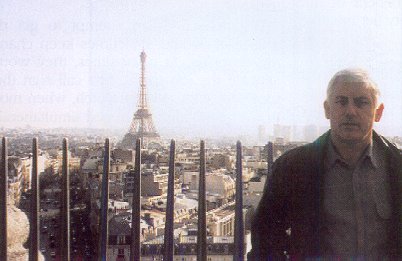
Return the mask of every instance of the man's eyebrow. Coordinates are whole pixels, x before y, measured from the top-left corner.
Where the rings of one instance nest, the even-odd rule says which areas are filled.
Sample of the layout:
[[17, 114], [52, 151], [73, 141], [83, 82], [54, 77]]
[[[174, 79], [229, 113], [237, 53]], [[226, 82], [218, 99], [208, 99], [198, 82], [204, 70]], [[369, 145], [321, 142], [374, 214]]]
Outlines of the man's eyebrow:
[[348, 97], [346, 96], [340, 95], [335, 97], [337, 99], [348, 99]]
[[356, 100], [370, 100], [368, 97], [364, 96], [359, 96], [352, 99]]

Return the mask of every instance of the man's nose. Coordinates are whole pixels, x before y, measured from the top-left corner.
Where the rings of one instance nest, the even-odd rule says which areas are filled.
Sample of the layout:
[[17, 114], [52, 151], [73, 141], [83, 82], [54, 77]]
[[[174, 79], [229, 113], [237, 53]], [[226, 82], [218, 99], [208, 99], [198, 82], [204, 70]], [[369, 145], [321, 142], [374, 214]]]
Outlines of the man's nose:
[[356, 115], [356, 111], [357, 113], [356, 109], [357, 109], [355, 105], [352, 103], [348, 103], [348, 105], [346, 107], [346, 111], [347, 115]]

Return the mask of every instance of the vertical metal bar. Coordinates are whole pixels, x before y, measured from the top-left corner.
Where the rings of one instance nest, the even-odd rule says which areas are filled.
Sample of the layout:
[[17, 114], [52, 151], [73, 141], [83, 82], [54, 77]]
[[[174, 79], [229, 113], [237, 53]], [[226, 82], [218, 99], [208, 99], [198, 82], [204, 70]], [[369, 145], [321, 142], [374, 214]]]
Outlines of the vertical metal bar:
[[32, 170], [31, 187], [32, 191], [31, 198], [30, 228], [30, 238], [29, 261], [37, 261], [38, 259], [39, 241], [40, 243], [39, 232], [39, 189], [38, 166], [38, 138], [33, 138], [32, 155]]
[[236, 198], [235, 221], [235, 231], [234, 236], [235, 246], [234, 261], [240, 261], [244, 260], [244, 232], [243, 209], [243, 191], [242, 168], [242, 148], [241, 143], [239, 140], [237, 143], [236, 170]]
[[200, 167], [199, 180], [198, 203], [198, 222], [197, 245], [198, 248], [197, 253], [197, 261], [207, 261], [207, 250], [206, 219], [206, 197], [205, 192], [206, 194], [205, 179], [206, 170], [205, 163], [205, 144], [203, 140], [200, 143]]
[[141, 143], [141, 139], [137, 139], [136, 142], [135, 160], [134, 177], [133, 189], [132, 212], [132, 222], [131, 237], [132, 239], [130, 249], [130, 261], [140, 261], [141, 259], [140, 253], [141, 245], [140, 237], [141, 231], [140, 225], [141, 203]]
[[174, 249], [174, 191], [175, 159], [175, 141], [171, 139], [170, 152], [169, 168], [168, 183], [167, 202], [166, 209], [166, 221], [165, 225], [164, 244], [164, 256], [163, 261], [173, 261]]
[[268, 168], [267, 179], [271, 176], [272, 172], [273, 160], [273, 144], [272, 142], [268, 142], [267, 147], [267, 158]]
[[3, 136], [2, 141], [2, 154], [1, 158], [0, 189], [0, 260], [7, 260], [7, 205], [8, 183], [8, 157], [7, 142], [7, 138]]
[[61, 224], [60, 228], [61, 242], [61, 260], [68, 261], [70, 260], [70, 200], [69, 167], [68, 146], [68, 142], [67, 138], [63, 138], [63, 154], [62, 177], [62, 191], [63, 199], [62, 197], [61, 216]]
[[104, 147], [105, 151], [104, 151], [103, 174], [102, 180], [101, 203], [101, 217], [100, 222], [101, 234], [100, 243], [99, 260], [104, 261], [108, 260], [107, 259], [108, 233], [108, 225], [107, 214], [108, 210], [109, 192], [109, 183], [110, 161], [110, 153], [109, 140], [110, 139], [106, 138]]

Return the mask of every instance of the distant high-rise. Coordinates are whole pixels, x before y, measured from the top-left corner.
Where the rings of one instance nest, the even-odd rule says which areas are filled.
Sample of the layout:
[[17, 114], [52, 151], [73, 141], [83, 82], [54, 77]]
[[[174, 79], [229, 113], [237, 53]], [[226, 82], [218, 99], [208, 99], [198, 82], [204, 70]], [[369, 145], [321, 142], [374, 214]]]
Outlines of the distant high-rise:
[[264, 126], [263, 125], [259, 125], [258, 128], [258, 143], [261, 144], [265, 144], [266, 142], [267, 137], [266, 136], [266, 131]]
[[282, 141], [288, 142], [292, 140], [292, 127], [287, 125], [274, 124], [273, 128], [274, 132], [274, 138], [277, 139], [284, 140]]
[[136, 139], [140, 138], [144, 147], [148, 146], [149, 143], [154, 142], [159, 142], [160, 138], [153, 123], [152, 116], [147, 103], [146, 89], [145, 76], [145, 67], [146, 55], [144, 51], [142, 51], [140, 56], [141, 60], [141, 68], [140, 89], [137, 110], [134, 115], [128, 133], [124, 137], [121, 143], [122, 147], [130, 149], [134, 149]]

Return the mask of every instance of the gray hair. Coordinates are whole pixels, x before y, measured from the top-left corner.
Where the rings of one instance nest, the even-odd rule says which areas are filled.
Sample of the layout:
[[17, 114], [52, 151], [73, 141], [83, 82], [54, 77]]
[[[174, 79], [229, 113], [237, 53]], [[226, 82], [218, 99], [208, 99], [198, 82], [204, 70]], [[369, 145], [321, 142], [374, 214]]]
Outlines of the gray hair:
[[380, 95], [380, 92], [377, 85], [370, 77], [367, 71], [358, 68], [356, 69], [348, 69], [342, 70], [338, 72], [333, 76], [328, 85], [327, 90], [327, 101], [333, 92], [335, 86], [339, 84], [356, 83], [360, 83], [368, 88], [376, 105], [377, 105], [378, 99]]

